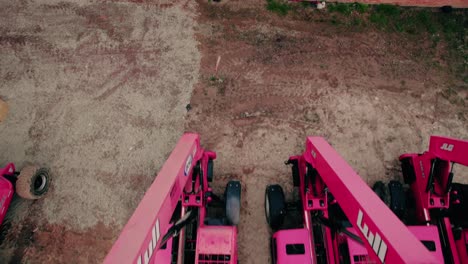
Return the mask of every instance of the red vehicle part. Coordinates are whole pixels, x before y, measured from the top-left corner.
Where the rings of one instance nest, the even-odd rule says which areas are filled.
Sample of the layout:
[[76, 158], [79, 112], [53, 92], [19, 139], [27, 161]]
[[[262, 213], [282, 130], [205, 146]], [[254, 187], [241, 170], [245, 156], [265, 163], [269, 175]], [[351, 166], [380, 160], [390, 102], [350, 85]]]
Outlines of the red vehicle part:
[[421, 154], [405, 154], [400, 156], [400, 160], [402, 164], [403, 175], [405, 183], [410, 185], [411, 193], [415, 203], [416, 219], [417, 223], [437, 226], [439, 230], [442, 244], [446, 245], [444, 248], [444, 261], [448, 263], [468, 263], [468, 243], [464, 237], [468, 230], [468, 185], [465, 185], [453, 183], [454, 175], [454, 168], [455, 164], [460, 164], [468, 167], [468, 141], [453, 138], [437, 136], [431, 136], [429, 146], [429, 150]]
[[4, 168], [0, 168], [0, 223], [2, 223], [4, 219], [12, 199], [14, 191], [14, 187], [12, 183], [6, 178], [4, 177], [14, 177], [15, 173], [15, 167], [13, 163], [8, 163]]
[[273, 256], [274, 262], [281, 263], [296, 263], [309, 264], [313, 263], [311, 259], [309, 254], [306, 254], [306, 252], [311, 252], [312, 250], [310, 242], [310, 235], [308, 229], [304, 228], [303, 229], [299, 229], [281, 230], [275, 233], [272, 238], [271, 244], [272, 248], [272, 252], [278, 252], [278, 254]]
[[463, 165], [468, 166], [468, 141], [438, 136], [432, 136], [430, 140], [429, 150], [421, 154], [405, 154], [400, 156], [405, 182], [409, 184], [415, 197], [415, 201], [417, 210], [417, 217], [420, 222], [431, 222], [431, 217], [429, 211], [432, 209], [448, 209], [450, 204], [449, 199], [450, 192], [454, 175], [452, 171], [454, 163], [458, 163]]
[[0, 224], [3, 222], [12, 199], [15, 192], [21, 197], [25, 199], [31, 199], [33, 200], [41, 198], [48, 190], [50, 182], [48, 169], [35, 166], [27, 166], [23, 168], [21, 172], [16, 172], [15, 166], [13, 163], [9, 163], [4, 167], [0, 169]]
[[238, 218], [231, 216], [240, 213], [231, 209], [240, 207], [240, 182], [229, 182], [226, 189], [226, 216], [227, 220], [209, 216], [208, 206], [220, 199], [212, 194], [208, 182], [212, 175], [212, 162], [216, 157], [216, 153], [207, 151], [201, 148], [199, 136], [195, 134], [185, 134], [181, 138], [133, 214], [105, 259], [103, 263], [174, 263], [225, 264], [237, 263], [237, 225]]
[[[425, 230], [420, 226], [414, 234], [398, 218], [378, 197], [346, 162], [322, 137], [308, 137], [306, 141], [306, 151], [300, 156], [290, 156], [288, 163], [293, 164], [293, 175], [294, 185], [299, 188], [300, 204], [303, 216], [303, 229], [307, 230], [309, 246], [302, 238], [303, 248], [311, 248], [302, 255], [303, 263], [428, 263], [439, 263], [440, 249], [431, 253], [415, 235], [427, 237], [439, 237], [433, 228]], [[273, 235], [273, 246], [276, 250], [273, 254], [274, 261], [278, 263], [298, 263], [293, 259], [298, 257], [291, 255], [283, 245], [292, 245], [297, 244], [297, 229], [288, 229], [279, 231]], [[267, 210], [272, 210], [273, 206], [269, 204]], [[267, 218], [275, 213], [267, 213]], [[336, 219], [341, 219], [343, 223], [338, 223]], [[345, 216], [339, 218], [340, 212]]]

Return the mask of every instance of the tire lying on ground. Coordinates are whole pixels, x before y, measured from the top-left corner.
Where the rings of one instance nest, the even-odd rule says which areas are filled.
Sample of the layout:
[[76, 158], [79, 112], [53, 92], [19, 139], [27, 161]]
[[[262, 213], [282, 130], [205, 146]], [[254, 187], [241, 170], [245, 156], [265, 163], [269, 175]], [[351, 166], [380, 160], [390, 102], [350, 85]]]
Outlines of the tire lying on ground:
[[41, 198], [48, 191], [50, 183], [50, 177], [48, 169], [37, 166], [26, 166], [21, 170], [16, 182], [16, 191], [19, 196], [25, 199], [34, 200]]

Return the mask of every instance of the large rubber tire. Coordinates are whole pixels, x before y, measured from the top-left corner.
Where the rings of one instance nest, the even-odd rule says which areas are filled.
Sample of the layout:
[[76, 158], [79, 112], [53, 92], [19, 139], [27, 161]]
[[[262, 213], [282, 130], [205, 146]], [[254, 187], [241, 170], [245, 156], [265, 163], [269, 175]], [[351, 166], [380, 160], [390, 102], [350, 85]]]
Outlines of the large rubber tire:
[[388, 188], [382, 181], [377, 181], [373, 186], [373, 190], [382, 201], [388, 206], [390, 205], [390, 196]]
[[207, 167], [207, 176], [208, 182], [213, 182], [213, 176], [214, 178], [213, 171], [213, 165], [214, 167], [213, 161], [211, 158], [208, 162]]
[[277, 185], [271, 185], [267, 186], [265, 194], [265, 211], [266, 219], [269, 225], [272, 230], [278, 230], [283, 223], [286, 212], [286, 207], [285, 198], [283, 190], [281, 186], [276, 184]]
[[241, 194], [241, 185], [239, 181], [229, 181], [226, 187], [226, 206], [225, 204], [226, 216], [229, 225], [238, 225], [240, 221]]
[[412, 166], [411, 160], [410, 158], [406, 158], [402, 160], [401, 161], [401, 165], [404, 182], [405, 183], [409, 185], [413, 184], [415, 182], [416, 178], [413, 165]]
[[49, 170], [45, 168], [41, 168], [37, 166], [26, 166], [21, 170], [16, 182], [16, 191], [19, 196], [25, 199], [35, 200], [40, 198], [45, 195], [49, 188], [50, 184], [50, 179]]
[[390, 208], [395, 215], [397, 215], [400, 220], [405, 221], [407, 213], [406, 196], [403, 186], [399, 181], [397, 181], [391, 180], [388, 185], [390, 197]]

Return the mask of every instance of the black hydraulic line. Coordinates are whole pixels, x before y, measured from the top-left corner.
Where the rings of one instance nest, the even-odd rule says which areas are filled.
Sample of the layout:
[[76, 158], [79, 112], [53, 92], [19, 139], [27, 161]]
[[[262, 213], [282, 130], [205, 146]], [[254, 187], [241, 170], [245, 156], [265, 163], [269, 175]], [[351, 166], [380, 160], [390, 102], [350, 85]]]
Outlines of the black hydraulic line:
[[163, 237], [160, 244], [159, 249], [164, 245], [165, 245], [168, 240], [173, 237], [177, 236], [182, 228], [183, 228], [196, 219], [198, 214], [198, 209], [196, 208], [192, 208], [185, 214], [183, 218], [179, 219], [176, 223], [171, 226], [167, 232]]
[[329, 228], [338, 233], [341, 233], [347, 236], [356, 242], [362, 245], [364, 245], [364, 243], [361, 238], [357, 235], [349, 231], [341, 224], [324, 217], [323, 215], [314, 215], [316, 216], [312, 216], [320, 222], [322, 224]]
[[345, 228], [341, 228], [343, 229], [339, 230], [339, 233], [342, 233], [346, 235], [356, 242], [362, 245], [364, 245], [364, 244], [361, 238], [357, 235], [353, 233], [352, 233]]
[[197, 178], [199, 175], [200, 171], [199, 166], [199, 161], [195, 167], [194, 165], [192, 176], [192, 187], [191, 194], [197, 193], [196, 192], [195, 187]]
[[306, 166], [307, 170], [305, 174], [304, 181], [304, 189], [305, 187], [304, 193], [308, 193], [309, 191], [309, 181], [310, 171], [312, 167], [308, 162]]
[[449, 193], [451, 189], [454, 176], [454, 174], [453, 169], [455, 164], [453, 161], [452, 164], [449, 174], [446, 187], [445, 193]]
[[[200, 189], [198, 190], [202, 190], [204, 185], [203, 183], [204, 183], [203, 177], [204, 177], [203, 171], [201, 165], [200, 161], [198, 165], [199, 171], [199, 181]], [[199, 191], [195, 192], [198, 193], [198, 192]]]
[[430, 173], [428, 177], [428, 182], [426, 186], [426, 192], [433, 191], [434, 177], [434, 171], [437, 159], [437, 158], [431, 161], [431, 168]]
[[439, 232], [439, 236], [441, 241], [442, 250], [444, 258], [444, 263], [450, 264], [454, 262], [452, 254], [455, 253], [456, 255], [456, 252], [452, 252], [451, 249], [447, 232], [444, 222], [443, 217], [439, 217], [441, 218], [437, 220], [437, 225]]
[[318, 173], [316, 169], [314, 168], [312, 168], [311, 178], [312, 184], [312, 190], [315, 197], [319, 196], [318, 195], [316, 184], [316, 181]]

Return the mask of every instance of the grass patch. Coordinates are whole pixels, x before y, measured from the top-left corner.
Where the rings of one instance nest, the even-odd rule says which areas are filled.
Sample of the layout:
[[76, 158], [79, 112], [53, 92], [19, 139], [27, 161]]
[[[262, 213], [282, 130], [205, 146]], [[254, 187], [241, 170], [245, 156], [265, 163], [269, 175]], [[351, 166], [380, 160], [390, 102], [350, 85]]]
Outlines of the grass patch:
[[312, 6], [312, 3], [307, 1], [302, 1], [301, 4], [303, 8], [307, 8]]
[[369, 5], [361, 3], [355, 3], [351, 4], [343, 3], [329, 3], [327, 9], [331, 12], [335, 12], [340, 13], [345, 15], [349, 15], [354, 11], [361, 14], [366, 13], [369, 9]]
[[352, 25], [357, 27], [365, 25], [364, 24], [364, 20], [359, 17], [353, 17], [351, 23]]
[[[448, 52], [449, 70], [466, 83], [468, 83], [468, 46], [467, 38], [468, 30], [468, 10], [460, 10], [449, 12], [441, 12], [441, 10], [426, 8], [408, 8], [385, 4], [375, 5], [368, 5], [357, 3], [350, 4], [340, 3], [328, 4], [328, 10], [331, 18], [329, 22], [335, 25], [344, 24], [348, 26], [350, 30], [358, 31], [362, 28], [369, 26], [388, 32], [398, 32], [411, 35], [429, 37], [432, 42], [432, 48], [436, 48], [442, 40], [449, 46]], [[440, 67], [440, 65], [432, 65], [435, 67]]]
[[430, 34], [433, 34], [437, 32], [437, 27], [431, 13], [429, 11], [425, 10], [424, 11], [418, 12], [415, 17], [416, 20], [415, 24], [417, 24], [421, 25], [421, 27], [426, 29]]
[[443, 13], [439, 14], [438, 18], [438, 22], [440, 23], [442, 30], [447, 37], [451, 39], [454, 38], [464, 39], [465, 33], [466, 35], [466, 30], [464, 25], [468, 25], [467, 18], [468, 12], [465, 11], [464, 14], [456, 14], [458, 15]]
[[330, 22], [334, 25], [336, 25], [340, 24], [340, 21], [334, 14], [331, 18]]
[[372, 13], [369, 18], [370, 22], [376, 24], [379, 28], [383, 28], [388, 25], [388, 20], [387, 16], [377, 13]]
[[[347, 30], [357, 32], [369, 27], [384, 31], [391, 33], [397, 33], [413, 35], [432, 42], [431, 49], [436, 49], [442, 41], [449, 46], [447, 59], [449, 66], [449, 70], [466, 83], [468, 83], [468, 45], [467, 41], [468, 25], [468, 9], [462, 10], [454, 10], [450, 12], [442, 12], [441, 10], [433, 8], [412, 8], [386, 4], [374, 5], [370, 5], [359, 3], [327, 3], [327, 12], [322, 11], [316, 12], [309, 11], [306, 7], [311, 5], [307, 2], [295, 5], [286, 3], [285, 0], [267, 0], [267, 9], [281, 15], [285, 15], [291, 12], [299, 19], [324, 23], [329, 23], [335, 25], [345, 25]], [[435, 67], [440, 67], [440, 65], [432, 65]]]
[[405, 32], [411, 34], [417, 34], [427, 32], [431, 34], [434, 34], [441, 30], [441, 25], [438, 23], [436, 15], [439, 15], [426, 10], [422, 10], [420, 11], [406, 12], [401, 14], [394, 22], [393, 26], [397, 31], [401, 32]]
[[399, 7], [395, 6], [396, 5], [381, 4], [380, 5], [376, 5], [374, 9], [375, 9], [375, 13], [377, 13], [383, 16], [390, 17], [395, 17], [399, 15], [400, 13]]
[[361, 3], [355, 3], [354, 5], [354, 9], [359, 13], [361, 14], [366, 13], [369, 9], [369, 5]]
[[375, 24], [378, 28], [388, 30], [396, 27], [398, 31], [402, 31], [401, 26], [397, 25], [391, 22], [399, 21], [400, 14], [400, 10], [398, 6], [383, 4], [379, 4], [381, 5], [376, 5], [370, 10], [370, 14], [369, 19], [371, 23]]
[[291, 6], [287, 3], [280, 0], [267, 0], [267, 10], [271, 11], [283, 16], [288, 14], [287, 13], [291, 10]]
[[337, 12], [342, 14], [347, 15], [351, 14], [352, 10], [352, 9], [351, 5], [343, 3], [336, 3], [334, 4], [330, 4], [328, 8], [329, 11], [332, 12]]

